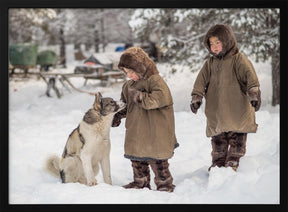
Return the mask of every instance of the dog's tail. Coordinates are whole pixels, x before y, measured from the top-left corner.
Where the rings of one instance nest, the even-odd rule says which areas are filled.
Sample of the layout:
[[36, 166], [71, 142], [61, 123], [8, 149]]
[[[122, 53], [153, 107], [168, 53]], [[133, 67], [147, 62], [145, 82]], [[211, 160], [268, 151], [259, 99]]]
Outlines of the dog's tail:
[[58, 178], [60, 178], [60, 169], [59, 165], [60, 159], [58, 156], [54, 155], [49, 157], [48, 157], [46, 161], [45, 170], [52, 175]]

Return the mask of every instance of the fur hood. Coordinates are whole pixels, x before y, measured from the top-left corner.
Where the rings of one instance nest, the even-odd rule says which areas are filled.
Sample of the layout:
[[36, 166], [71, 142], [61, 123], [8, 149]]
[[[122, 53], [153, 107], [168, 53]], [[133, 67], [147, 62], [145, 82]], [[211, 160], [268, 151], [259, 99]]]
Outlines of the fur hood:
[[237, 46], [237, 42], [234, 34], [231, 28], [227, 25], [218, 24], [216, 25], [211, 27], [208, 31], [204, 39], [204, 44], [210, 53], [210, 54], [215, 55], [211, 50], [210, 47], [209, 38], [212, 37], [217, 37], [223, 44], [223, 49], [219, 56], [231, 56], [237, 54], [239, 51]]
[[150, 59], [147, 53], [145, 53], [143, 49], [139, 47], [131, 47], [124, 51], [120, 58], [119, 65], [118, 63], [118, 68], [123, 71], [124, 71], [123, 67], [130, 69], [131, 69], [139, 75], [140, 79], [145, 78], [143, 79], [147, 79], [151, 76], [159, 73], [154, 62]]

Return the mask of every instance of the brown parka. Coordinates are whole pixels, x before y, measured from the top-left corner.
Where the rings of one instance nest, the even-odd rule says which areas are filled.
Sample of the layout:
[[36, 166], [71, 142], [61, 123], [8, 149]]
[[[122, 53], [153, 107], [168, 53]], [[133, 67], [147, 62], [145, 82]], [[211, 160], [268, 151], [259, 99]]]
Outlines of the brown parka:
[[[256, 73], [252, 64], [246, 56], [238, 51], [236, 40], [234, 35], [230, 27], [225, 25], [216, 25], [208, 31], [204, 40], [204, 43], [209, 52], [213, 55], [207, 60], [196, 78], [191, 95], [204, 96], [206, 101], [205, 108], [205, 112], [207, 119], [206, 133], [207, 137], [212, 137], [221, 133], [231, 131], [245, 133], [255, 133], [257, 130], [257, 125], [255, 122], [255, 109], [251, 106], [247, 92], [251, 88], [260, 86], [258, 80]], [[223, 51], [217, 56], [210, 51], [209, 39], [209, 38], [213, 36], [217, 37], [223, 44]]]
[[[175, 127], [173, 103], [172, 97], [169, 89], [167, 85], [160, 75], [154, 63], [142, 49], [137, 47], [131, 47], [124, 52], [121, 57], [118, 65], [119, 69], [123, 70], [123, 67], [131, 69], [140, 76], [140, 80], [136, 81], [130, 80], [124, 83], [122, 88], [121, 99], [122, 101], [126, 102], [126, 120], [125, 125], [126, 129], [125, 142], [125, 157], [134, 160], [165, 160], [170, 158], [173, 156], [174, 148], [178, 146], [175, 134]], [[141, 102], [136, 105], [129, 95], [128, 88], [133, 88], [141, 92]]]

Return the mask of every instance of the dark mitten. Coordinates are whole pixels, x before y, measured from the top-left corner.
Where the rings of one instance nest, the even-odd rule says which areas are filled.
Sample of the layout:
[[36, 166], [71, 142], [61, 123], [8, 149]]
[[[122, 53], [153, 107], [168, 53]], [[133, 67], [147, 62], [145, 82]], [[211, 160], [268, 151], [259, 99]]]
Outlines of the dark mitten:
[[199, 109], [202, 103], [202, 98], [204, 98], [198, 95], [192, 95], [192, 98], [190, 106], [192, 112], [196, 114], [198, 109]]
[[118, 127], [121, 123], [121, 117], [117, 112], [114, 116], [112, 123], [112, 127]]
[[142, 97], [141, 92], [142, 94], [142, 92], [133, 88], [128, 88], [128, 95], [130, 99], [133, 99], [131, 100], [135, 103], [141, 103]]
[[112, 122], [112, 127], [118, 127], [121, 123], [121, 119], [126, 117], [127, 110], [126, 106], [124, 109], [115, 114]]
[[261, 105], [261, 92], [259, 88], [260, 87], [253, 87], [248, 90], [248, 94], [249, 100], [251, 104], [255, 109], [255, 112], [258, 111]]

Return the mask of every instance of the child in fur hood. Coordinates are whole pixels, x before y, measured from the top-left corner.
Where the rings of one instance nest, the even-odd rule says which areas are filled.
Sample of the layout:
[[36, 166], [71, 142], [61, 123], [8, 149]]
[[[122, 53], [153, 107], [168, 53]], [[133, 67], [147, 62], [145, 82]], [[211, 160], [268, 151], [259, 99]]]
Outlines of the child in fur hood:
[[125, 153], [124, 157], [131, 160], [133, 169], [134, 181], [123, 187], [126, 188], [134, 188], [138, 189], [146, 187], [150, 189], [150, 173], [149, 164], [155, 175], [154, 181], [158, 190], [162, 191], [173, 192], [175, 185], [172, 184], [173, 179], [169, 170], [169, 166], [168, 159], [172, 157], [174, 149], [178, 145], [175, 134], [174, 112], [172, 96], [167, 85], [160, 75], [154, 63], [144, 51], [138, 47], [131, 47], [122, 53], [118, 66], [131, 80], [125, 82], [122, 88], [121, 98], [126, 104], [126, 108], [114, 115], [112, 127], [120, 126], [121, 118], [126, 118], [125, 127], [126, 127], [125, 146]]
[[206, 137], [212, 137], [212, 164], [209, 169], [216, 166], [221, 167], [231, 167], [236, 171], [239, 165], [240, 158], [245, 155], [246, 149], [246, 145], [247, 133], [255, 133], [257, 130], [257, 125], [255, 122], [255, 111], [259, 110], [261, 103], [261, 93], [259, 88], [260, 84], [253, 66], [249, 59], [243, 54], [239, 52], [234, 34], [230, 26], [218, 24], [210, 28], [207, 33], [204, 40], [204, 44], [212, 56], [207, 60], [197, 76], [192, 93], [192, 100], [190, 105], [192, 112], [196, 114], [202, 103], [202, 99], [204, 95], [206, 101], [205, 110], [205, 114], [207, 118]]

